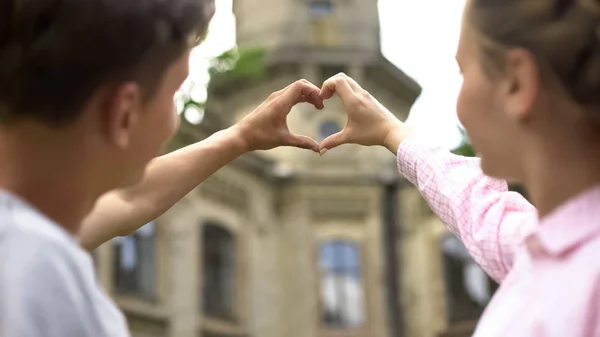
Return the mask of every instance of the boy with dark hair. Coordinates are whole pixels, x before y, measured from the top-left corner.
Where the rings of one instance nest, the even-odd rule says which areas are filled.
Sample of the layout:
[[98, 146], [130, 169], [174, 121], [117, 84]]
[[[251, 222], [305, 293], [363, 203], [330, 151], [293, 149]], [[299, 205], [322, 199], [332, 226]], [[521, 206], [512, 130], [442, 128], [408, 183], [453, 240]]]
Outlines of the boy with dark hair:
[[128, 336], [126, 322], [114, 303], [97, 287], [90, 255], [83, 250], [76, 238], [87, 215], [93, 208], [97, 218], [107, 218], [106, 224], [91, 222], [86, 239], [90, 247], [121, 233], [107, 227], [109, 222], [145, 220], [162, 212], [211, 174], [244, 152], [284, 145], [318, 150], [318, 145], [308, 137], [291, 135], [285, 123], [285, 116], [295, 104], [307, 101], [322, 109], [319, 89], [305, 81], [299, 81], [274, 94], [238, 124], [214, 135], [205, 141], [148, 163], [159, 153], [179, 124], [172, 97], [188, 75], [189, 52], [206, 29], [214, 11], [213, 0], [0, 0], [0, 262], [0, 336], [112, 336]]

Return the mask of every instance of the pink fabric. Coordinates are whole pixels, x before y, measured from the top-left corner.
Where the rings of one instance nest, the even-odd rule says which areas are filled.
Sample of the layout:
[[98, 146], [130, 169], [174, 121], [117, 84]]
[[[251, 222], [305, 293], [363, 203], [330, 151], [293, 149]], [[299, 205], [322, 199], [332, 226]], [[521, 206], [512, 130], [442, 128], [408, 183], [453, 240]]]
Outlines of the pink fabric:
[[563, 205], [552, 214], [538, 221], [537, 210], [518, 193], [508, 191], [506, 182], [487, 177], [481, 170], [479, 159], [456, 156], [445, 150], [430, 146], [415, 136], [405, 140], [398, 149], [398, 171], [415, 185], [449, 230], [462, 240], [472, 256], [487, 273], [501, 284], [481, 319], [474, 336], [481, 337], [544, 337], [548, 336], [569, 337], [600, 336], [600, 186], [589, 190]]

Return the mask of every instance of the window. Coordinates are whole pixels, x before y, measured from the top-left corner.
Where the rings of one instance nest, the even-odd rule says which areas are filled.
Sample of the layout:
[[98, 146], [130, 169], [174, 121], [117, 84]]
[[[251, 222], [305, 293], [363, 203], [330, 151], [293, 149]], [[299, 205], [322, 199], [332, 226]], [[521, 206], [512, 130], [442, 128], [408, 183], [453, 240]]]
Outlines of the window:
[[477, 264], [472, 258], [460, 240], [448, 232], [441, 241], [444, 260], [449, 319], [451, 323], [465, 321], [477, 320], [490, 299], [493, 292], [497, 286]]
[[234, 239], [230, 232], [217, 225], [208, 224], [203, 227], [203, 250], [202, 254], [203, 262], [203, 310], [205, 315], [228, 320], [233, 320], [235, 316], [235, 244]]
[[308, 13], [310, 29], [307, 35], [308, 43], [313, 45], [333, 47], [334, 46], [338, 46], [340, 42], [340, 32], [339, 21], [333, 14], [334, 6], [331, 0], [309, 0], [308, 7]]
[[322, 82], [324, 82], [330, 78], [340, 73], [348, 73], [348, 67], [344, 65], [338, 65], [340, 64], [336, 65], [322, 65], [319, 70], [320, 72], [320, 78]]
[[363, 295], [359, 253], [357, 245], [351, 242], [337, 240], [323, 243], [320, 247], [321, 297], [321, 301], [323, 305], [322, 316], [322, 321], [328, 328], [354, 328], [359, 327], [364, 323], [363, 306]]
[[156, 294], [156, 271], [154, 223], [151, 222], [128, 236], [115, 238], [113, 241], [114, 245], [114, 278], [116, 292], [120, 294], [129, 295], [133, 295], [149, 299], [153, 299]]
[[318, 136], [320, 140], [323, 140], [328, 137], [342, 130], [339, 124], [335, 121], [328, 120], [320, 124], [318, 132]]
[[315, 17], [319, 18], [320, 17], [329, 16], [333, 11], [333, 5], [331, 1], [332, 0], [309, 0], [309, 13], [311, 17]]

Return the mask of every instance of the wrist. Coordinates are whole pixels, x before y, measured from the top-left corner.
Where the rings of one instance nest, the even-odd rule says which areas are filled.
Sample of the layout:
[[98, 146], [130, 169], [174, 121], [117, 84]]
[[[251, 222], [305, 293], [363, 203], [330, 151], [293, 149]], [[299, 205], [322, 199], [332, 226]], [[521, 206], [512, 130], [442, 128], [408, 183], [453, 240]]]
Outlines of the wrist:
[[400, 121], [396, 121], [391, 124], [385, 137], [382, 145], [394, 154], [396, 154], [401, 143], [413, 133], [412, 129]]
[[222, 130], [214, 135], [221, 138], [226, 147], [230, 149], [232, 153], [236, 153], [236, 156], [242, 155], [250, 151], [250, 143], [248, 139], [240, 128], [235, 125], [226, 129]]

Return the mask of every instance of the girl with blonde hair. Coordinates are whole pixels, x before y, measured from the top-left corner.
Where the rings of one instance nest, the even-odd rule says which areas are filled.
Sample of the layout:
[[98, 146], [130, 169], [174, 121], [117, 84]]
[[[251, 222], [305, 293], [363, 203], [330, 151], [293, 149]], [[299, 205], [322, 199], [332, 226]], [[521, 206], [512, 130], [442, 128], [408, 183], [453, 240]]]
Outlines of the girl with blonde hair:
[[[475, 336], [495, 337], [544, 336], [571, 337], [600, 336], [600, 130], [600, 0], [469, 0], [464, 11], [462, 29], [456, 58], [464, 78], [457, 104], [457, 113], [481, 159], [460, 157], [427, 144], [396, 118], [353, 80], [341, 73], [324, 83], [322, 98], [329, 98], [336, 92], [341, 98], [349, 116], [346, 128], [321, 143], [321, 153], [345, 143], [384, 146], [397, 155], [399, 172], [420, 189], [425, 199], [451, 232], [461, 239], [473, 257], [487, 273], [501, 284], [478, 324]], [[533, 205], [516, 193], [507, 191], [507, 181], [520, 183], [526, 186]]]

